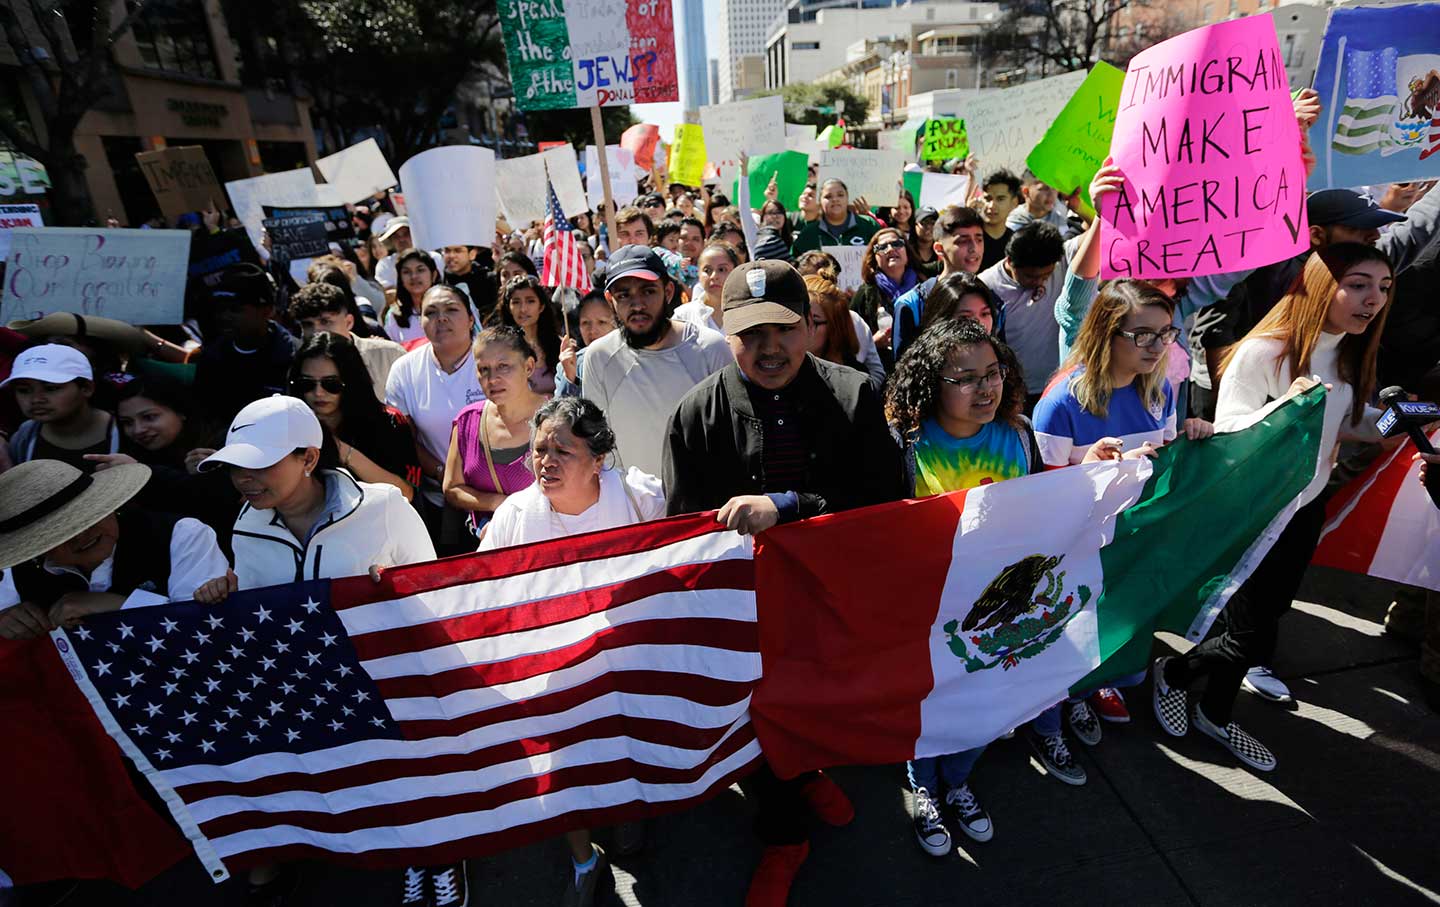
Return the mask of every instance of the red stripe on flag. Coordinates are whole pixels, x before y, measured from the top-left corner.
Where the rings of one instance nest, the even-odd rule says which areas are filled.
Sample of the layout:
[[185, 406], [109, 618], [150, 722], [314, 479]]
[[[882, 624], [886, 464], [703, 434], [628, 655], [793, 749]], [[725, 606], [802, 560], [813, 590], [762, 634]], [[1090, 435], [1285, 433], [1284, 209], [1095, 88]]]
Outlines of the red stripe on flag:
[[[1411, 459], [1417, 450], [1412, 442], [1406, 441], [1402, 446], [1375, 461], [1360, 475], [1345, 485], [1327, 504], [1327, 528], [1311, 560], [1314, 564], [1361, 574], [1369, 574], [1397, 496], [1401, 492], [1412, 465]], [[1348, 514], [1343, 511], [1353, 504]]]
[[681, 516], [618, 529], [603, 530], [488, 552], [462, 555], [420, 564], [383, 569], [378, 583], [364, 576], [332, 580], [331, 604], [337, 611], [454, 586], [533, 572], [551, 567], [614, 558], [620, 553], [629, 554], [652, 550], [725, 530], [715, 519], [712, 513]]
[[431, 675], [412, 675], [376, 680], [376, 685], [386, 699], [434, 696], [438, 697], [461, 691], [496, 685], [537, 676], [579, 664], [606, 651], [633, 645], [672, 645], [687, 644], [743, 652], [758, 651], [756, 626], [753, 622], [711, 618], [676, 618], [639, 621], [605, 629], [575, 643], [551, 651], [488, 664], [466, 666]]
[[890, 763], [910, 758], [921, 731], [921, 703], [933, 688], [930, 641], [951, 559], [951, 546], [935, 541], [954, 537], [964, 505], [965, 491], [942, 496], [865, 508], [775, 528], [759, 536], [755, 557], [757, 598], [763, 672], [751, 702], [751, 716], [767, 759], [780, 777], [834, 765]]
[[551, 626], [635, 602], [659, 594], [699, 590], [731, 589], [749, 591], [754, 589], [754, 572], [751, 560], [733, 560], [685, 564], [652, 574], [571, 594], [466, 615], [433, 622], [354, 636], [351, 640], [361, 661], [434, 648], [453, 643]]
[[627, 758], [576, 766], [513, 781], [484, 791], [426, 796], [419, 794], [401, 802], [375, 805], [338, 813], [303, 810], [269, 812], [254, 810], [228, 814], [200, 824], [201, 831], [211, 839], [259, 828], [290, 826], [320, 833], [343, 834], [371, 828], [406, 825], [468, 812], [478, 812], [575, 787], [602, 785], [631, 780], [651, 784], [680, 785], [695, 783], [713, 766], [754, 740], [753, 731], [747, 726], [740, 728], [695, 767], [669, 768]]

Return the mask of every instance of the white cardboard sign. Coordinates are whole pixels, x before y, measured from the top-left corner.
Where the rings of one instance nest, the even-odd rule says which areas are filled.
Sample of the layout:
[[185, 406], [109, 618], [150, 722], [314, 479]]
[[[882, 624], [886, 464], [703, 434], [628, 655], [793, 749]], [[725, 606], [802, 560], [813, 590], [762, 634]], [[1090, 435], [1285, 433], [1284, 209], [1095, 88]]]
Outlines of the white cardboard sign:
[[334, 186], [339, 193], [342, 204], [359, 202], [396, 185], [398, 180], [375, 139], [371, 138], [330, 155], [317, 159], [316, 165], [328, 185]]
[[432, 250], [449, 245], [491, 246], [495, 236], [495, 157], [491, 149], [468, 145], [454, 145], [429, 149], [407, 160], [400, 169], [413, 239], [417, 248]]
[[41, 317], [56, 311], [111, 318], [133, 324], [180, 324], [182, 319], [191, 235], [188, 230], [159, 230], [20, 227], [10, 231], [11, 244], [0, 305], [0, 323]]
[[224, 183], [235, 213], [244, 226], [255, 248], [261, 249], [262, 222], [265, 216], [262, 206], [283, 207], [323, 206], [312, 171], [308, 167]]
[[1018, 176], [1023, 174], [1027, 155], [1044, 136], [1049, 126], [1084, 80], [1086, 73], [1082, 70], [984, 94], [970, 99], [961, 105], [959, 115], [965, 122], [972, 156], [976, 156], [986, 173], [1005, 167]]
[[853, 292], [863, 284], [861, 272], [866, 245], [833, 245], [831, 246], [822, 246], [822, 251], [831, 255], [838, 261], [841, 267], [838, 285], [840, 289]]
[[496, 160], [497, 188], [499, 205], [511, 227], [515, 229], [523, 229], [533, 221], [544, 221], [547, 203], [545, 158], [539, 154]]
[[901, 180], [907, 160], [901, 150], [845, 149], [823, 149], [818, 152], [817, 185], [823, 185], [826, 180], [836, 178], [845, 183], [851, 198], [864, 197], [870, 204], [880, 206], [893, 204], [898, 200]]
[[[612, 187], [612, 195], [617, 208], [631, 203], [638, 195], [638, 179], [642, 172], [636, 170], [633, 152], [618, 145], [606, 145], [606, 152]], [[593, 210], [599, 210], [604, 195], [596, 145], [586, 145], [585, 176], [589, 206]]]
[[43, 220], [38, 204], [17, 204], [15, 205], [0, 205], [0, 260], [8, 258], [10, 247], [10, 231], [17, 228], [32, 227], [44, 227]]
[[778, 152], [787, 149], [783, 99], [777, 95], [719, 105], [705, 106], [700, 109], [707, 159], [713, 163], [738, 162], [741, 151], [754, 155]]
[[548, 179], [556, 194], [562, 210], [568, 219], [586, 212], [589, 208], [579, 170], [578, 159], [573, 146], [568, 143], [548, 149], [540, 154], [545, 162]]
[[950, 205], [964, 205], [969, 191], [969, 176], [964, 174], [948, 174], [925, 172], [922, 179], [920, 196], [916, 203], [918, 207], [932, 207], [938, 211]]

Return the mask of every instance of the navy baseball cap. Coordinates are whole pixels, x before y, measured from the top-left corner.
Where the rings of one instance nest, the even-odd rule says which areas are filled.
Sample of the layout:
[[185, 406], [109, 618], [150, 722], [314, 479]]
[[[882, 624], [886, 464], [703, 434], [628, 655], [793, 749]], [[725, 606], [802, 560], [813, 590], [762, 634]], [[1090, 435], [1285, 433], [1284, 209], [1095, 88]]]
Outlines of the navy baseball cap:
[[619, 279], [633, 277], [654, 281], [666, 276], [666, 267], [662, 258], [650, 247], [633, 244], [619, 248], [608, 260], [605, 289], [610, 289]]
[[1321, 190], [1310, 194], [1307, 199], [1307, 211], [1309, 224], [1322, 226], [1339, 225], [1360, 229], [1376, 228], [1407, 219], [1404, 215], [1381, 208], [1367, 197], [1351, 189], [1342, 188]]

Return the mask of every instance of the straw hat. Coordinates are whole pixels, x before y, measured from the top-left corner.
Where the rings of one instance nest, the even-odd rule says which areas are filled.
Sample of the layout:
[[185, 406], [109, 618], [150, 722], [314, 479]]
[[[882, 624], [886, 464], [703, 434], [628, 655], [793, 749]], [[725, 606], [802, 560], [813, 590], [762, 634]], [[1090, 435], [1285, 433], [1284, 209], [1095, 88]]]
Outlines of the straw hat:
[[143, 330], [129, 323], [104, 317], [80, 315], [66, 312], [55, 312], [38, 319], [13, 321], [8, 324], [9, 328], [33, 339], [45, 339], [57, 337], [68, 337], [103, 341], [129, 353], [139, 353], [151, 348]]
[[136, 495], [147, 484], [151, 468], [138, 464], [119, 465], [88, 476], [65, 462], [53, 460], [31, 460], [0, 474], [0, 569], [7, 569], [43, 554], [98, 523]]

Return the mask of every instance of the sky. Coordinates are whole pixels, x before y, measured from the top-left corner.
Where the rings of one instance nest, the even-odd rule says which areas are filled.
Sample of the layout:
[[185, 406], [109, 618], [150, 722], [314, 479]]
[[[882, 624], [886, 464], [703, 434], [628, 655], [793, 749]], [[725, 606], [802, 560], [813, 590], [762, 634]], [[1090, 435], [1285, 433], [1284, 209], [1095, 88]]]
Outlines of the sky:
[[[662, 136], [668, 141], [673, 132], [674, 125], [683, 122], [683, 109], [679, 103], [664, 103], [660, 104], [638, 104], [632, 106], [632, 112], [638, 121], [660, 125]], [[712, 49], [718, 46], [720, 7], [722, 0], [704, 0], [704, 13], [707, 45]], [[677, 1], [675, 5], [675, 21], [679, 26], [681, 4]], [[676, 44], [678, 48], [681, 43], [677, 36]]]

